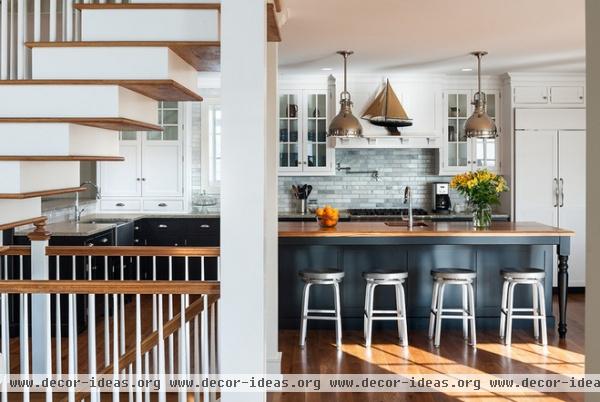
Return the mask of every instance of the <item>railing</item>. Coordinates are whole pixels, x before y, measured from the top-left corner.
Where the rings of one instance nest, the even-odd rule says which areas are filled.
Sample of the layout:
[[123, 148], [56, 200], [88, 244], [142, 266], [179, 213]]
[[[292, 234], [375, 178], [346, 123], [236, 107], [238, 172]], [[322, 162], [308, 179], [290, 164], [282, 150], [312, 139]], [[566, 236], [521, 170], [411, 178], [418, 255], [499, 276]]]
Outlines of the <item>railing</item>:
[[0, 79], [28, 79], [31, 73], [30, 58], [30, 51], [25, 44], [29, 41], [72, 41], [80, 39], [80, 13], [72, 5], [80, 3], [127, 3], [127, 0], [0, 0]]
[[[217, 326], [217, 313], [219, 293], [219, 249], [187, 247], [46, 247], [48, 280], [31, 280], [32, 262], [31, 252], [34, 248], [9, 246], [0, 248], [0, 342], [1, 362], [8, 374], [50, 374], [72, 378], [80, 374], [92, 376], [109, 375], [125, 375], [134, 380], [158, 376], [171, 379], [178, 375], [205, 375], [218, 373]], [[77, 402], [84, 400], [100, 401], [100, 391], [94, 388], [85, 393], [69, 390], [67, 395], [55, 394], [49, 387], [45, 400]], [[180, 401], [187, 400], [188, 392], [198, 402], [202, 394], [205, 402], [216, 397], [205, 388], [182, 389], [178, 391]], [[146, 400], [150, 400], [150, 391], [130, 387], [124, 400], [140, 400], [143, 391]], [[2, 402], [10, 400], [5, 383], [1, 389]], [[166, 388], [158, 391], [158, 401], [166, 401]], [[24, 387], [22, 394], [24, 402], [30, 399], [30, 389]], [[119, 401], [119, 389], [112, 392], [112, 401]], [[10, 354], [19, 356], [19, 362], [10, 362]]]

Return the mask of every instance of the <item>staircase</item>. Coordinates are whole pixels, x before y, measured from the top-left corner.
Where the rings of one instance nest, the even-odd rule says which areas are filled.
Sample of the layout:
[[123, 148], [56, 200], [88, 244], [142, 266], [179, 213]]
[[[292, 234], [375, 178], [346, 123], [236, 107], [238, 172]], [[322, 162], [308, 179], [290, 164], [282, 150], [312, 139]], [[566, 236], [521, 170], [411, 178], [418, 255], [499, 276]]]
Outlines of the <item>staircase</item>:
[[[40, 197], [80, 191], [79, 161], [124, 161], [119, 154], [119, 131], [161, 131], [158, 120], [158, 101], [202, 101], [197, 87], [199, 71], [220, 71], [220, 4], [189, 0], [176, 3], [131, 0], [127, 3], [88, 0], [84, 3], [74, 0], [0, 0], [0, 226], [34, 219], [42, 215]], [[280, 41], [276, 12], [281, 9], [278, 1], [268, 5], [268, 40]]]

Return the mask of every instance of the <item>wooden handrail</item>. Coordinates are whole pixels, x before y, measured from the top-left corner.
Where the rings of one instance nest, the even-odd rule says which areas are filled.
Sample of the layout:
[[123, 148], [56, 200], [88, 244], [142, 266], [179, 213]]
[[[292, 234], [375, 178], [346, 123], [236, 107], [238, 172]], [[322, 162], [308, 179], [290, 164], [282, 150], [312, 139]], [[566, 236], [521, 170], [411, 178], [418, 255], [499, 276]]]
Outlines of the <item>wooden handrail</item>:
[[44, 216], [38, 216], [40, 217], [36, 217], [28, 219], [12, 222], [4, 224], [0, 224], [0, 231], [8, 230], [13, 229], [17, 227], [29, 225], [38, 222], [46, 221], [48, 219]]
[[50, 246], [46, 248], [46, 255], [51, 256], [112, 256], [117, 257], [121, 256], [128, 257], [149, 257], [153, 256], [166, 257], [218, 257], [220, 254], [220, 247], [205, 247], [153, 246], [96, 246], [92, 247], [86, 246]]
[[75, 280], [5, 280], [0, 282], [0, 293], [7, 294], [128, 294], [138, 294], [193, 295], [220, 295], [220, 283], [216, 281], [139, 281], [131, 280], [121, 281], [117, 280], [99, 281]]
[[27, 256], [31, 255], [31, 250], [30, 246], [0, 246], [0, 256], [8, 255], [9, 256]]

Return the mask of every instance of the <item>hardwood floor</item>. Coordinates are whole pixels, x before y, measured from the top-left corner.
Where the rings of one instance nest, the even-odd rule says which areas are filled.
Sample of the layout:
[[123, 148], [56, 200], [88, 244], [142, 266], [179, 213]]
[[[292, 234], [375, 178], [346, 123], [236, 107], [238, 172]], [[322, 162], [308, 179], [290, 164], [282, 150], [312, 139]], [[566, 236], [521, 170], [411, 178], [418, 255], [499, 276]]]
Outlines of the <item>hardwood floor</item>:
[[[549, 344], [546, 351], [534, 343], [530, 330], [514, 330], [512, 347], [500, 345], [496, 331], [478, 331], [478, 344], [475, 350], [464, 342], [460, 331], [444, 331], [440, 348], [435, 350], [425, 331], [413, 331], [409, 333], [410, 346], [406, 349], [398, 345], [395, 332], [381, 332], [374, 335], [372, 348], [366, 349], [363, 345], [362, 332], [352, 331], [344, 332], [344, 343], [340, 351], [335, 348], [335, 335], [333, 330], [309, 331], [306, 348], [302, 351], [298, 346], [298, 331], [281, 331], [279, 336], [280, 348], [283, 354], [282, 371], [287, 374], [314, 373], [377, 374], [406, 373], [444, 373], [539, 374], [584, 373], [584, 316], [585, 298], [581, 293], [569, 296], [568, 335], [566, 340], [560, 340], [555, 330], [549, 330]], [[479, 394], [441, 393], [305, 393], [286, 393], [270, 394], [268, 400], [273, 402], [370, 401], [499, 401], [584, 401], [584, 394], [573, 393], [569, 394], [503, 395], [488, 392]]]

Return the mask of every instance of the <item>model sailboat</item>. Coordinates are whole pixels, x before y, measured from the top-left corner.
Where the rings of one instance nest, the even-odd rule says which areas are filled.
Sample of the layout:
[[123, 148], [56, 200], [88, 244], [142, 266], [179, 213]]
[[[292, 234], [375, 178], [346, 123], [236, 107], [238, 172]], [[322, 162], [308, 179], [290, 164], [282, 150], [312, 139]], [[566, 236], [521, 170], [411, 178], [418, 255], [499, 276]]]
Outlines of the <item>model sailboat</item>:
[[412, 125], [412, 121], [408, 116], [395, 93], [387, 80], [385, 85], [381, 91], [370, 104], [361, 117], [366, 120], [375, 125], [385, 127], [390, 135], [400, 135], [400, 131], [398, 131], [397, 127], [406, 127]]

